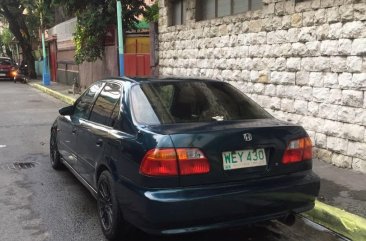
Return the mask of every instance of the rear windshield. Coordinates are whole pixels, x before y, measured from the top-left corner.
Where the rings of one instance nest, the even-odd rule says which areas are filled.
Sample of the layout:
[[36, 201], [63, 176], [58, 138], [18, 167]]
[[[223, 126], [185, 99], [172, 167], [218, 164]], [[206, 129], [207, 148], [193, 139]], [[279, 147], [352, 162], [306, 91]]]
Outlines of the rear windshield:
[[8, 59], [0, 59], [0, 65], [13, 65], [12, 61]]
[[159, 124], [190, 123], [195, 122], [202, 122], [257, 119], [272, 118], [267, 112], [241, 92], [229, 84], [223, 82], [199, 81], [183, 81], [143, 83], [132, 88], [131, 97], [132, 107], [136, 121], [141, 124], [148, 124], [150, 125]]

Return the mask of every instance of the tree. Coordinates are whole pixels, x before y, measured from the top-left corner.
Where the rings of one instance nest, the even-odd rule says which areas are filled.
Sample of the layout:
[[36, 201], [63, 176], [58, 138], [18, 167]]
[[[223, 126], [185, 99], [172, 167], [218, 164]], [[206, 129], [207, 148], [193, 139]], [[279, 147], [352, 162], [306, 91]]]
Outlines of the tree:
[[[33, 14], [39, 7], [37, 5], [37, 1], [31, 0], [0, 0], [0, 15], [4, 17], [8, 23], [9, 29], [12, 33], [18, 42], [22, 50], [23, 54], [23, 58], [28, 65], [28, 73], [31, 78], [35, 78], [36, 76], [34, 59], [32, 45], [33, 42], [38, 39], [38, 31], [40, 26], [39, 17], [37, 14]], [[49, 9], [51, 4], [50, 0], [45, 0], [43, 3], [45, 9]], [[25, 9], [29, 14], [25, 15]], [[50, 18], [46, 18], [45, 17], [46, 21]]]
[[[75, 14], [77, 17], [77, 25], [74, 38], [76, 47], [75, 61], [79, 64], [85, 61], [92, 62], [96, 61], [98, 58], [102, 59], [104, 52], [104, 40], [106, 32], [108, 26], [112, 25], [116, 25], [117, 19], [116, 4], [116, 0], [54, 0], [54, 3], [64, 6], [69, 15]], [[136, 25], [139, 21], [138, 16], [144, 14], [146, 5], [144, 0], [122, 0], [123, 14], [123, 25], [124, 31], [135, 29]]]

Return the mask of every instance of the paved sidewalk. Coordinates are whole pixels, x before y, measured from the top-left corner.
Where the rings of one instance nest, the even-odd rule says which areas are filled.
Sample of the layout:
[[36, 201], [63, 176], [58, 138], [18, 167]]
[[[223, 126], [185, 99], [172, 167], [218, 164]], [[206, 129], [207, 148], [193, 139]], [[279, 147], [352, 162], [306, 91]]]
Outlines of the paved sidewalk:
[[319, 160], [313, 160], [313, 168], [314, 172], [318, 174], [321, 179], [321, 185], [320, 194], [318, 200], [330, 205], [338, 207], [347, 211], [358, 215], [366, 218], [366, 175], [361, 173], [356, 172], [352, 170], [339, 168]]
[[[342, 169], [331, 165], [320, 160], [313, 160], [313, 171], [318, 174], [321, 179], [321, 184], [320, 193], [314, 209], [304, 214], [308, 218], [353, 240], [357, 241], [366, 240], [366, 174], [358, 173], [349, 169]], [[42, 81], [32, 81], [30, 85], [59, 99], [67, 103], [71, 104], [81, 95], [75, 95], [68, 93], [73, 87], [52, 82], [50, 86], [43, 86]]]

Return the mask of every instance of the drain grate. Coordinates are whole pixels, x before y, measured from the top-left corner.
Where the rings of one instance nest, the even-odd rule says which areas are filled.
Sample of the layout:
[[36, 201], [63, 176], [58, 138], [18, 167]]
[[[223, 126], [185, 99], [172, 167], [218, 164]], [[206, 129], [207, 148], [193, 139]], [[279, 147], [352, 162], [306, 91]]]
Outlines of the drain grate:
[[13, 163], [0, 165], [0, 169], [17, 170], [28, 169], [36, 167], [36, 166], [40, 164], [37, 162], [15, 162]]

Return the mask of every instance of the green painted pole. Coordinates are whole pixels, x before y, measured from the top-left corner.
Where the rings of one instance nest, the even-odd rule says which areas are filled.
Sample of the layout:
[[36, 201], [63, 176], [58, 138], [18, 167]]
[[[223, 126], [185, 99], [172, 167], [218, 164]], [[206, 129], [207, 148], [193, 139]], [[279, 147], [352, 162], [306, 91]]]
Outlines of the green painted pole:
[[119, 72], [120, 76], [124, 76], [125, 75], [124, 60], [124, 50], [123, 31], [123, 26], [122, 22], [123, 12], [122, 8], [121, 1], [117, 0], [117, 19], [118, 37], [118, 42], [119, 60]]
[[48, 66], [46, 53], [45, 38], [43, 26], [43, 15], [41, 12], [40, 19], [41, 23], [42, 39], [43, 58], [43, 85], [47, 86], [50, 85], [50, 76], [48, 72]]

